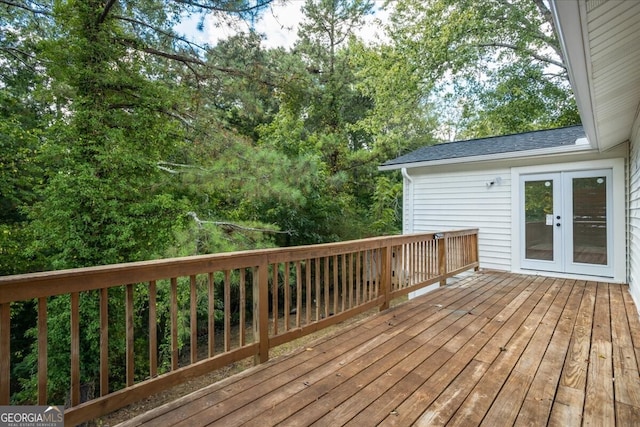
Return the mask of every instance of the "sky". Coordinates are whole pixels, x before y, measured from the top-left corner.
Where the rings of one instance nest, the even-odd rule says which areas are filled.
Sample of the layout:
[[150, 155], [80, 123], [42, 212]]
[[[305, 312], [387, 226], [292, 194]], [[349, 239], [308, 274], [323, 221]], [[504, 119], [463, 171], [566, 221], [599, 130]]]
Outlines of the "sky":
[[[263, 47], [268, 48], [282, 47], [288, 49], [292, 47], [297, 38], [297, 28], [303, 17], [301, 10], [305, 0], [274, 0], [271, 6], [271, 10], [266, 11], [255, 24], [256, 31], [266, 35], [266, 40], [263, 41]], [[221, 25], [211, 16], [206, 21], [202, 32], [195, 31], [196, 23], [188, 21], [181, 24], [176, 30], [184, 33], [198, 43], [216, 44], [218, 40], [229, 38], [236, 30], [227, 25]], [[384, 11], [377, 10], [375, 14], [367, 17], [367, 24], [360, 29], [357, 35], [365, 40], [376, 41], [381, 32], [373, 22], [376, 18], [384, 20], [388, 13]], [[241, 28], [249, 30], [248, 24], [238, 22]], [[375, 0], [375, 6], [380, 7], [384, 2], [380, 0]]]

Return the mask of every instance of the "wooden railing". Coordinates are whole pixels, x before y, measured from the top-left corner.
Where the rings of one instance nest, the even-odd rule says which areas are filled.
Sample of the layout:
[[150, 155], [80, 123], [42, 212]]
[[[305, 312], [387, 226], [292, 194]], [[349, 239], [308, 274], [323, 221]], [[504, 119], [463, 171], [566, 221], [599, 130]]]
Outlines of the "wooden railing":
[[[477, 229], [448, 232], [384, 237], [330, 244], [228, 253], [0, 277], [0, 405], [9, 405], [11, 397], [11, 304], [23, 301], [35, 301], [38, 358], [37, 367], [37, 404], [65, 404], [65, 424], [74, 425], [103, 415], [157, 392], [247, 357], [254, 357], [256, 363], [267, 362], [270, 348], [342, 321], [375, 307], [386, 310], [391, 300], [469, 269], [478, 268]], [[55, 298], [67, 298], [70, 315], [70, 386], [66, 402], [49, 402], [47, 390], [49, 376], [48, 349], [52, 338], [48, 336], [48, 307]], [[81, 339], [80, 302], [88, 299], [96, 303], [99, 326], [99, 371], [94, 396], [81, 393]], [[116, 297], [124, 307], [119, 331], [124, 324], [124, 375], [115, 386], [113, 367], [109, 365], [111, 346], [109, 331], [119, 322], [110, 310]], [[164, 334], [157, 329], [161, 318], [168, 326]], [[140, 354], [139, 340], [145, 341], [144, 352]], [[143, 358], [144, 372], [135, 363]], [[144, 310], [137, 309], [140, 299], [144, 300]]]

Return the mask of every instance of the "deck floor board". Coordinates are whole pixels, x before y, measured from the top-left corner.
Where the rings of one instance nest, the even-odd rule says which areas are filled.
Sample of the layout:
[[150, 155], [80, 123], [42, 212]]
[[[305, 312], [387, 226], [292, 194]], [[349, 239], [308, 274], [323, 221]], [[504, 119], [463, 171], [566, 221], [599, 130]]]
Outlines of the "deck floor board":
[[636, 425], [640, 423], [640, 321], [626, 285], [522, 275], [490, 271], [481, 272], [348, 326], [305, 347], [229, 378], [122, 423], [121, 427], [144, 426], [301, 426], [382, 425], [386, 426], [491, 425], [541, 426], [548, 425]]

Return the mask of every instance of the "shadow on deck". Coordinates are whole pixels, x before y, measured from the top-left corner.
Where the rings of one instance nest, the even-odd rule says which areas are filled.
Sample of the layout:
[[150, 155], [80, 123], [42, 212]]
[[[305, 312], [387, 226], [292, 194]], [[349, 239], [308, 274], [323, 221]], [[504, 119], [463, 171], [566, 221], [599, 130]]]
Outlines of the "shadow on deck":
[[180, 426], [291, 425], [355, 426], [384, 425], [516, 425], [531, 426], [554, 425], [634, 425], [640, 421], [640, 322], [626, 285], [484, 271], [380, 313], [283, 357], [279, 357], [127, 421], [119, 426]]

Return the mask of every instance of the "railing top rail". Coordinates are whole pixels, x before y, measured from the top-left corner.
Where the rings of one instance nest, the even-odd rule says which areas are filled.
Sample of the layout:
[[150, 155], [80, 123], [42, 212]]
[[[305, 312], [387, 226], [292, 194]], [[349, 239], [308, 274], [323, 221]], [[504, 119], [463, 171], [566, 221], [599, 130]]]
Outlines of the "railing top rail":
[[[329, 256], [414, 242], [434, 237], [434, 233], [420, 233], [416, 234], [376, 237], [358, 240], [303, 246], [265, 249], [202, 255], [98, 266], [6, 276], [0, 276], [0, 304], [10, 302], [104, 288], [176, 277], [181, 277], [221, 270], [253, 267], [263, 263], [272, 263], [302, 260], [322, 256]], [[478, 229], [463, 229], [443, 232], [446, 237], [477, 234]]]

